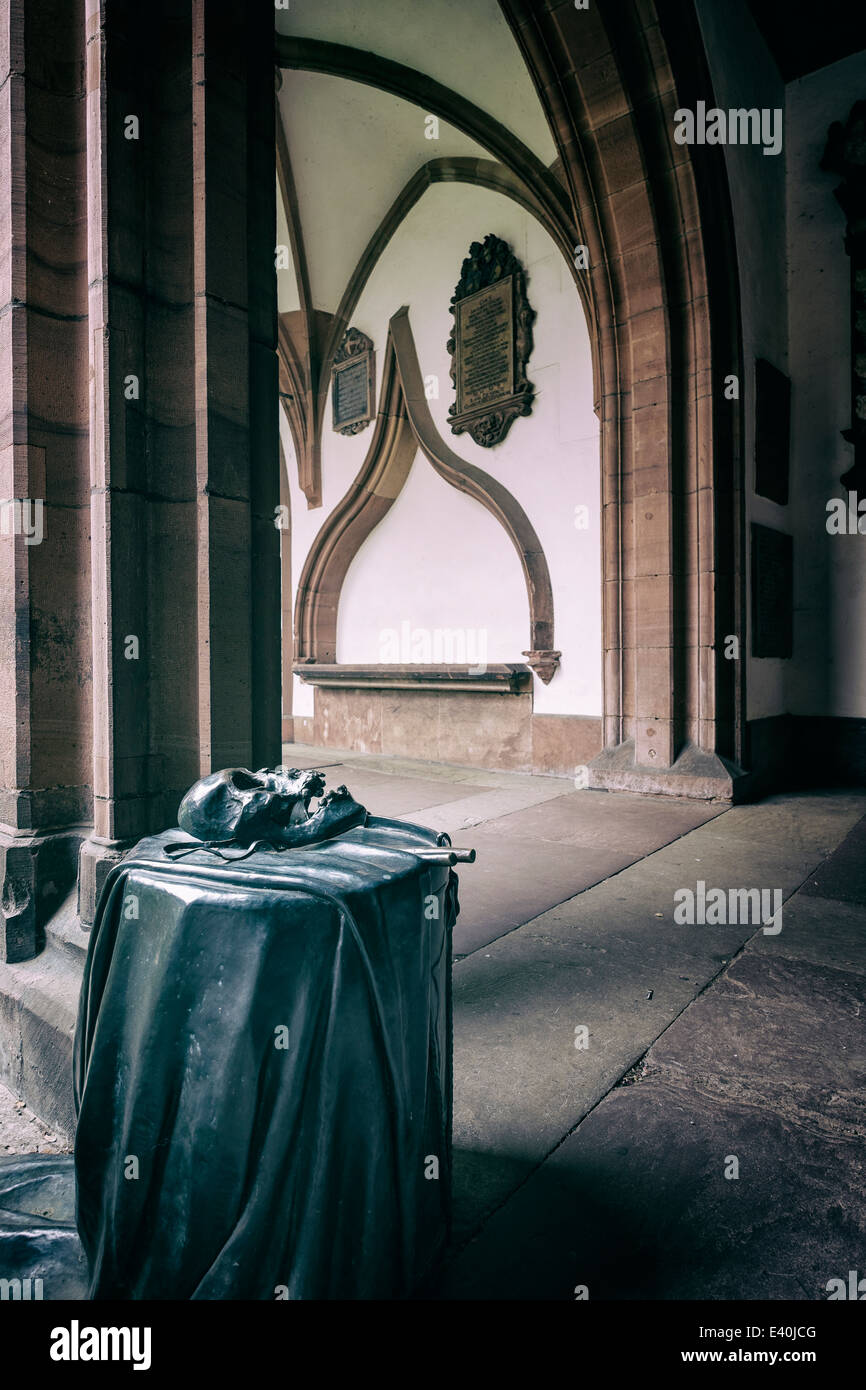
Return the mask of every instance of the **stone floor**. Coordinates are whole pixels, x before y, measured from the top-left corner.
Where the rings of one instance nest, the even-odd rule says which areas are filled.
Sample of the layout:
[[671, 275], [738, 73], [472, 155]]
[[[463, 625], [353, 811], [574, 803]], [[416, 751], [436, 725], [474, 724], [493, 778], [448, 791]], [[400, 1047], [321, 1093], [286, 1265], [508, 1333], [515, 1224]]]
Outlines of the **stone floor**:
[[[460, 868], [461, 915], [454, 935], [455, 1239], [443, 1275], [424, 1297], [438, 1299], [573, 1299], [581, 1288], [593, 1299], [826, 1298], [826, 1281], [866, 1267], [864, 1172], [866, 1040], [866, 793], [829, 791], [776, 797], [754, 806], [736, 807], [578, 791], [568, 781], [289, 746], [283, 750], [286, 765], [326, 768], [329, 786], [344, 782], [372, 813], [440, 827], [478, 852], [477, 862]], [[710, 887], [779, 889], [784, 901], [779, 933], [765, 933], [760, 925], [681, 925], [674, 919], [675, 893], [700, 881]], [[58, 1138], [0, 1098], [0, 1153], [30, 1152]]]
[[406, 820], [449, 833], [455, 846], [472, 845], [479, 855], [475, 865], [463, 871], [466, 887], [453, 943], [456, 957], [468, 955], [595, 884], [614, 875], [721, 813], [723, 805], [621, 794], [615, 796], [576, 790], [570, 779], [494, 772], [369, 755], [345, 754], [294, 744], [284, 746], [285, 765], [325, 769], [329, 786], [345, 781], [354, 796], [374, 814]]
[[55, 1133], [6, 1087], [0, 1084], [0, 1159], [19, 1154], [42, 1153], [63, 1153], [71, 1151], [71, 1146], [64, 1137]]
[[[460, 869], [462, 913], [455, 934], [455, 1244], [443, 1277], [425, 1296], [449, 1299], [574, 1299], [579, 1288], [595, 1299], [826, 1299], [827, 1281], [866, 1267], [866, 794], [833, 791], [773, 797], [757, 805], [735, 808], [576, 790], [562, 779], [491, 774], [330, 753], [329, 783], [344, 781], [371, 810], [447, 829], [456, 842], [477, 847], [477, 863]], [[781, 931], [766, 933], [760, 925], [678, 925], [673, 894], [700, 881], [711, 887], [779, 889], [782, 897]], [[292, 747], [285, 760], [313, 766], [323, 754]], [[574, 1046], [585, 1027], [587, 1047]]]

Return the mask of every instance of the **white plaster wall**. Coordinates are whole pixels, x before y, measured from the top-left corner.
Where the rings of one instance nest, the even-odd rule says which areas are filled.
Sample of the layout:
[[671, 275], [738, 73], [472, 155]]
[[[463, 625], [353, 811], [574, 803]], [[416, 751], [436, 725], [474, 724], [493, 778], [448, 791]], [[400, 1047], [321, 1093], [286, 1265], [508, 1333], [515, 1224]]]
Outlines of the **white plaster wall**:
[[[544, 713], [599, 715], [601, 711], [601, 626], [598, 421], [593, 410], [590, 342], [580, 301], [562, 257], [545, 231], [510, 199], [481, 188], [450, 184], [429, 188], [398, 231], [372, 275], [352, 320], [373, 339], [381, 361], [391, 314], [408, 304], [422, 373], [438, 377], [439, 397], [429, 402], [436, 425], [455, 452], [504, 483], [528, 514], [547, 556], [554, 592], [556, 646], [563, 652], [562, 666], [548, 687], [535, 680], [535, 710]], [[492, 517], [479, 505], [438, 478], [422, 456], [417, 457], [402, 495], [362, 548], [347, 574], [338, 622], [338, 660], [381, 661], [382, 632], [408, 621], [417, 626], [487, 630], [489, 660], [520, 660], [529, 643], [528, 604], [517, 553]], [[464, 435], [452, 437], [446, 416], [453, 397], [446, 346], [453, 322], [448, 306], [470, 243], [490, 231], [508, 241], [527, 269], [529, 299], [537, 314], [528, 372], [537, 392], [532, 416], [514, 422], [505, 443], [483, 450]], [[323, 507], [310, 511], [299, 489], [288, 442], [293, 525], [292, 564], [295, 585], [312, 539], [359, 471], [373, 430], [348, 439], [332, 432], [329, 403], [323, 434]], [[312, 712], [312, 691], [296, 682], [295, 714]], [[575, 508], [588, 508], [589, 529], [575, 528]]]
[[279, 95], [279, 105], [292, 166], [301, 219], [313, 303], [316, 308], [334, 312], [350, 276], [386, 211], [423, 162], [442, 157], [486, 157], [486, 150], [444, 121], [439, 122], [437, 139], [426, 138], [425, 110], [407, 101], [365, 85], [318, 73], [286, 72]]
[[853, 463], [853, 448], [840, 437], [840, 430], [851, 425], [850, 362], [850, 262], [844, 250], [845, 217], [833, 194], [839, 177], [819, 169], [829, 126], [835, 120], [845, 121], [853, 104], [866, 93], [866, 55], [861, 53], [787, 85], [788, 171], [788, 251], [790, 363], [794, 386], [792, 406], [792, 492], [796, 539], [795, 668], [790, 698], [793, 714], [866, 717], [866, 536], [827, 535], [827, 499], [847, 496], [839, 478]]
[[420, 451], [400, 496], [349, 568], [338, 615], [337, 657], [341, 662], [400, 661], [447, 661], [448, 643], [460, 663], [461, 642], [470, 663], [522, 661], [521, 651], [527, 648], [529, 616], [527, 591], [515, 549], [502, 527], [480, 503], [457, 491], [437, 475]]
[[294, 262], [291, 253], [290, 236], [280, 188], [278, 182], [276, 199], [277, 211], [277, 220], [275, 262], [277, 266], [277, 296], [279, 313], [291, 312], [300, 308], [300, 298]]
[[[750, 526], [753, 521], [786, 532], [792, 532], [791, 506], [783, 507], [754, 493], [754, 359], [764, 357], [783, 372], [789, 372], [787, 353], [786, 200], [785, 185], [790, 133], [784, 120], [782, 153], [764, 156], [762, 146], [724, 146], [724, 152], [732, 202], [739, 266], [745, 378], [740, 382], [740, 398], [745, 420], [745, 447], [747, 577], [751, 574]], [[785, 88], [774, 62], [743, 0], [697, 0], [697, 11], [704, 39], [713, 89], [706, 97], [708, 105], [730, 108], [785, 109]], [[747, 718], [755, 719], [788, 711], [791, 669], [799, 654], [788, 660], [751, 657], [751, 606], [748, 602], [745, 640], [740, 641], [742, 658], [747, 660]], [[719, 380], [714, 388], [723, 394], [725, 384]], [[795, 565], [800, 552], [795, 538]]]

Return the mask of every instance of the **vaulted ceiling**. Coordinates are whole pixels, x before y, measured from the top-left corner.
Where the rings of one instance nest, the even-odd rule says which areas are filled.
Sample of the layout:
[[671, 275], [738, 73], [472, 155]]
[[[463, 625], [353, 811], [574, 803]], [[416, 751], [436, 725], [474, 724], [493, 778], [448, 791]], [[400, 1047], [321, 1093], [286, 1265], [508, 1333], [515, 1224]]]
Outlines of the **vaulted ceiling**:
[[555, 157], [554, 142], [513, 37], [496, 0], [414, 0], [380, 0], [374, 5], [359, 5], [356, 0], [294, 0], [289, 10], [276, 11], [276, 32], [350, 46], [417, 69], [477, 105], [507, 126], [548, 165]]
[[[424, 106], [369, 85], [322, 71], [286, 70], [279, 95], [279, 107], [293, 175], [314, 308], [334, 313], [351, 273], [384, 214], [414, 173], [430, 159], [448, 157], [489, 157], [480, 144], [441, 119], [434, 139]], [[496, 0], [434, 0], [408, 8], [404, 0], [383, 0], [375, 6], [360, 7], [352, 0], [330, 0], [327, 5], [303, 1], [275, 13], [278, 34], [345, 46], [401, 64], [436, 81], [499, 122], [548, 166], [555, 158], [554, 144], [530, 78]], [[288, 284], [284, 284], [282, 309], [299, 306], [287, 301]]]
[[[280, 182], [277, 243], [291, 248], [291, 265], [283, 258], [277, 282], [281, 320], [281, 387], [296, 446], [301, 484], [312, 506], [320, 499], [319, 436], [331, 361], [363, 282], [400, 220], [431, 183], [447, 180], [477, 181], [506, 192], [534, 211], [551, 231], [567, 205], [564, 190], [550, 170], [557, 153], [541, 104], [498, 0], [428, 0], [408, 7], [406, 0], [382, 0], [375, 6], [358, 7], [356, 0], [294, 0], [289, 9], [275, 11], [281, 81], [278, 94], [278, 163]], [[560, 227], [559, 242], [568, 250], [574, 239]]]
[[[498, 0], [379, 0], [375, 6], [359, 6], [356, 0], [292, 0], [288, 9], [276, 9], [277, 59], [282, 75], [278, 101], [278, 159], [280, 174], [278, 242], [292, 247], [292, 264], [279, 275], [281, 389], [296, 445], [301, 483], [311, 506], [320, 501], [319, 441], [331, 361], [369, 274], [403, 216], [433, 182], [458, 179], [484, 183], [515, 198], [539, 217], [566, 255], [580, 238], [572, 224], [570, 203], [559, 176], [555, 145], [540, 100]], [[746, 0], [786, 81], [863, 47], [862, 6], [843, 0], [823, 0], [818, 14], [801, 24], [786, 0]]]
[[291, 161], [306, 252], [314, 308], [334, 313], [353, 269], [383, 216], [414, 173], [430, 158], [446, 156], [485, 156], [482, 147], [442, 121], [435, 141], [426, 139], [424, 113], [411, 103], [371, 87], [324, 73], [287, 71], [279, 95], [279, 107]]

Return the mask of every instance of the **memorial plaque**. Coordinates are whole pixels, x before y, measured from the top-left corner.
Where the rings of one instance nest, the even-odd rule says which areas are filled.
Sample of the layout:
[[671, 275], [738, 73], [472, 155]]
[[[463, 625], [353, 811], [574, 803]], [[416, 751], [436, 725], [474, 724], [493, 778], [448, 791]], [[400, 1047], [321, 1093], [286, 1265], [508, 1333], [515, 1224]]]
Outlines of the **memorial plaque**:
[[508, 278], [460, 301], [456, 306], [457, 379], [457, 414], [506, 400], [514, 393], [513, 276]]
[[374, 417], [374, 361], [372, 340], [358, 330], [349, 328], [335, 356], [332, 374], [332, 422], [334, 430], [345, 435], [354, 435], [366, 427]]
[[790, 417], [791, 384], [789, 378], [766, 360], [757, 358], [755, 367], [755, 492], [782, 505], [787, 505], [789, 492]]
[[467, 432], [482, 447], [491, 447], [504, 439], [514, 419], [531, 413], [534, 389], [526, 376], [526, 364], [532, 348], [532, 325], [535, 315], [526, 298], [524, 270], [506, 242], [489, 233], [483, 243], [474, 242], [462, 267], [461, 277], [451, 301], [455, 329], [447, 346], [452, 358], [451, 375], [457, 399], [448, 410], [453, 434]]
[[752, 656], [757, 657], [791, 658], [793, 649], [793, 542], [791, 536], [753, 522], [751, 529], [752, 633]]

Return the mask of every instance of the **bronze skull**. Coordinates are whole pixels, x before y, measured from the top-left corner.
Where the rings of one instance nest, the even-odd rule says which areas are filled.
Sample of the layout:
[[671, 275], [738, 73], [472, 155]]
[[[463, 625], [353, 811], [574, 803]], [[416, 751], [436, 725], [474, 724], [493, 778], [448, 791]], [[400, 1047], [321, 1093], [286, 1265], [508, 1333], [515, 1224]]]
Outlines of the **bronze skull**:
[[[261, 769], [256, 772], [234, 767], [213, 773], [197, 782], [184, 796], [178, 815], [179, 827], [202, 842], [214, 844], [231, 844], [246, 847], [259, 840], [280, 849], [303, 845], [334, 836], [366, 819], [366, 810], [353, 800], [344, 785], [323, 796], [325, 777], [319, 771], [291, 769]], [[310, 802], [314, 797], [323, 797], [315, 812], [310, 812]]]

